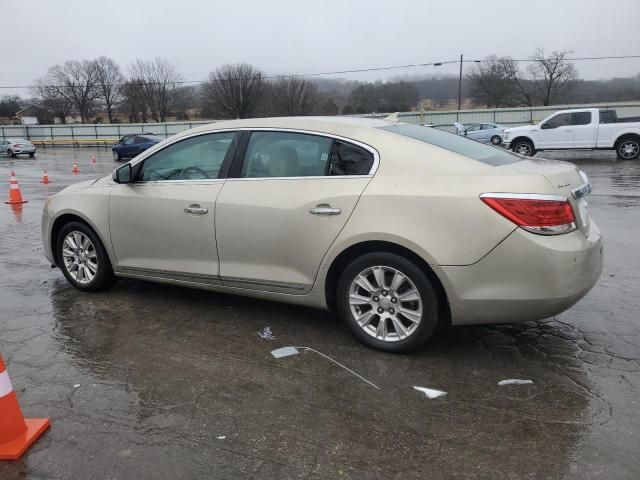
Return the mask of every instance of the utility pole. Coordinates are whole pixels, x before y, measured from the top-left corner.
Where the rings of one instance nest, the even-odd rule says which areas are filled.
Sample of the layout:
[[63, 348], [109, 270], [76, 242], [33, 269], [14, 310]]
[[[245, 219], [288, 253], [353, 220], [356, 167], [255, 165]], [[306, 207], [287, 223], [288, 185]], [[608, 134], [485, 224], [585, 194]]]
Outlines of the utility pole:
[[461, 96], [462, 78], [463, 58], [463, 54], [461, 54], [460, 57], [459, 79], [458, 92], [458, 110], [462, 109], [461, 108]]

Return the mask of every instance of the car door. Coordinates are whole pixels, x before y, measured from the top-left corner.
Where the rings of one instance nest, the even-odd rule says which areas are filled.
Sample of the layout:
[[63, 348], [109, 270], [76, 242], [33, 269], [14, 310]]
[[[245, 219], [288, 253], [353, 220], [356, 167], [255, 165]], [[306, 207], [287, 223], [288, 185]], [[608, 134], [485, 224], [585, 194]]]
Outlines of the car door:
[[133, 136], [126, 138], [121, 144], [120, 151], [120, 155], [123, 157], [132, 157], [133, 150], [135, 147], [134, 148], [134, 143], [137, 137]]
[[109, 200], [109, 222], [112, 246], [116, 257], [118, 270], [126, 273], [216, 284], [220, 278], [215, 233], [215, 202], [224, 182], [223, 164], [228, 166], [237, 145], [235, 132], [220, 132], [196, 135], [170, 144], [133, 165], [134, 183], [114, 185]]
[[476, 140], [480, 140], [481, 138], [481, 124], [476, 124], [467, 128], [465, 132], [466, 136], [471, 139]]
[[8, 142], [7, 140], [4, 140], [0, 142], [0, 153], [5, 153], [7, 152], [7, 148]]
[[573, 128], [571, 124], [572, 113], [562, 113], [552, 116], [541, 124], [535, 143], [536, 148], [543, 149], [556, 149], [569, 148], [573, 147]]
[[580, 112], [575, 112], [572, 114], [573, 142], [573, 148], [593, 148], [596, 146], [597, 138], [597, 131], [598, 125], [592, 122], [592, 112], [588, 111], [584, 111]]
[[234, 165], [230, 177], [224, 185], [216, 203], [216, 234], [220, 264], [220, 273], [223, 284], [234, 287], [302, 294], [308, 291], [313, 284], [322, 258], [345, 224], [377, 165], [377, 153], [371, 148], [358, 143], [316, 134], [287, 131], [252, 131], [243, 141], [243, 154]]

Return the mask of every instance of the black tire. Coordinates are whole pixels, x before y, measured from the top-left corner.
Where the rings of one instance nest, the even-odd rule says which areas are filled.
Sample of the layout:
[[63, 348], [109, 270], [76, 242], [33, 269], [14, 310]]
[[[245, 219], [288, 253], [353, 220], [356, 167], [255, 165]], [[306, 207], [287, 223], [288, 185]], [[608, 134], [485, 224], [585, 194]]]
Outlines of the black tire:
[[[438, 324], [438, 303], [436, 293], [426, 274], [411, 261], [399, 255], [385, 252], [366, 254], [352, 261], [343, 271], [339, 280], [337, 288], [337, 304], [340, 315], [356, 338], [366, 345], [384, 351], [394, 353], [406, 353], [422, 347], [433, 334]], [[375, 337], [358, 324], [351, 310], [349, 299], [353, 282], [360, 274], [370, 268], [377, 266], [389, 267], [398, 271], [408, 278], [419, 292], [422, 306], [422, 315], [418, 324], [410, 334], [405, 338], [392, 341], [385, 341]], [[371, 320], [368, 328], [377, 328], [374, 324], [375, 320]], [[382, 297], [379, 297], [379, 308], [383, 308]], [[393, 323], [389, 321], [388, 325], [397, 331]], [[377, 317], [380, 323], [380, 316], [373, 314], [372, 317]], [[384, 308], [391, 306], [388, 301]], [[390, 289], [387, 295], [393, 295]], [[378, 297], [370, 296], [374, 300]]]
[[618, 159], [623, 160], [634, 160], [639, 158], [640, 154], [640, 138], [632, 137], [622, 139], [617, 143], [616, 147], [616, 151]]
[[29, 153], [29, 157], [32, 158], [34, 158], [35, 154], [36, 153]]
[[500, 145], [502, 142], [502, 138], [498, 135], [493, 135], [490, 140], [491, 144], [496, 145]]
[[115, 150], [112, 150], [113, 156], [113, 160], [116, 161], [120, 161], [122, 158], [119, 152]]
[[16, 157], [15, 153], [11, 150], [7, 150], [7, 155], [11, 158], [16, 158]]
[[535, 150], [532, 142], [528, 140], [518, 140], [516, 143], [512, 144], [511, 148], [514, 152], [524, 156], [532, 157], [536, 154], [536, 150]]
[[[89, 291], [94, 292], [106, 290], [113, 285], [115, 278], [111, 264], [102, 242], [91, 228], [83, 223], [75, 221], [68, 223], [62, 227], [58, 234], [56, 242], [56, 248], [58, 265], [67, 279], [73, 286], [82, 291]], [[92, 280], [87, 283], [81, 283], [72, 277], [67, 266], [62, 254], [64, 240], [67, 235], [72, 232], [79, 232], [88, 237], [94, 247], [96, 255], [98, 268]]]

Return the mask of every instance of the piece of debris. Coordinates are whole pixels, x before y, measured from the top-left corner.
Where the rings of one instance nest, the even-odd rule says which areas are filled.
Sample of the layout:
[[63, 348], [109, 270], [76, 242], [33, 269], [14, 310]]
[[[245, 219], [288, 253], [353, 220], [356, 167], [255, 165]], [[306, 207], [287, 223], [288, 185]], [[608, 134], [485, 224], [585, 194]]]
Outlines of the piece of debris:
[[507, 385], [518, 385], [533, 384], [533, 380], [523, 379], [506, 379], [498, 382], [498, 385], [502, 386]]
[[258, 332], [258, 334], [262, 339], [267, 340], [273, 340], [276, 338], [271, 329], [271, 327], [267, 326], [260, 332]]
[[276, 358], [280, 358], [284, 357], [298, 354], [299, 352], [295, 347], [289, 346], [287, 347], [282, 347], [271, 351], [272, 356]]
[[74, 384], [73, 387], [75, 389], [79, 388], [81, 385], [82, 384]]
[[447, 393], [446, 392], [433, 389], [426, 388], [424, 387], [414, 386], [413, 388], [418, 391], [423, 392], [429, 399], [433, 399], [442, 396], [447, 395]]
[[223, 435], [216, 437], [218, 440], [224, 440], [226, 439], [226, 435]]
[[315, 353], [327, 359], [333, 363], [346, 370], [357, 377], [373, 387], [379, 390], [381, 389], [379, 387], [355, 372], [327, 355], [320, 352], [309, 347], [301, 346], [296, 347], [292, 346], [282, 347], [271, 351], [271, 353], [275, 358], [280, 358], [284, 357], [298, 354], [301, 349], [307, 350]]

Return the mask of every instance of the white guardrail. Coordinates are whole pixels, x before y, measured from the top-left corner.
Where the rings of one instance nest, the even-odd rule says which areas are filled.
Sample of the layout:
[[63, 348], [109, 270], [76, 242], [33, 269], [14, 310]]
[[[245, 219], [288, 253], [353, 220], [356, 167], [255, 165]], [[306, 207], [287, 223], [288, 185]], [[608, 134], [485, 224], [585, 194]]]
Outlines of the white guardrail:
[[[216, 120], [206, 120], [202, 121], [188, 121], [157, 123], [107, 124], [67, 124], [45, 125], [0, 125], [0, 138], [26, 138], [37, 143], [47, 144], [75, 145], [106, 144], [127, 134], [151, 133], [163, 137], [167, 137], [195, 126], [214, 122]], [[590, 107], [615, 109], [619, 117], [640, 116], [640, 103], [609, 103], [605, 104], [560, 105], [545, 107], [509, 108], [414, 112], [403, 112], [398, 115], [400, 121], [412, 123], [429, 124], [448, 130], [453, 130], [453, 122], [459, 122], [464, 124], [492, 122], [508, 126], [515, 126], [536, 123], [556, 111], [571, 108], [586, 108]], [[358, 116], [380, 118], [389, 114], [358, 115]]]

